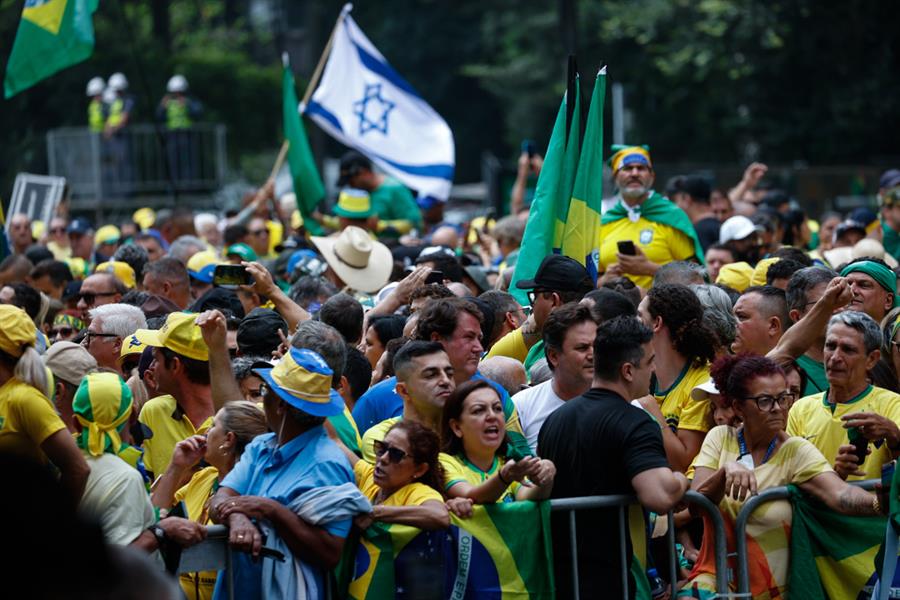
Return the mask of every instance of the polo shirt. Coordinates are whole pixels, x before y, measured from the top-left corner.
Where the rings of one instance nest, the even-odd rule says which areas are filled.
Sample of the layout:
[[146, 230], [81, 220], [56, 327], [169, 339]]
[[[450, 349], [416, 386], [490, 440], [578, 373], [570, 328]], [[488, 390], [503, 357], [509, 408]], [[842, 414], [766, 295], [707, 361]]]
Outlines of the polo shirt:
[[[257, 436], [246, 448], [240, 460], [222, 481], [220, 486], [230, 488], [239, 494], [270, 498], [288, 507], [300, 495], [316, 488], [355, 482], [351, 466], [337, 445], [329, 439], [324, 426], [316, 426], [279, 447], [274, 432]], [[233, 563], [234, 597], [244, 600], [262, 600], [262, 562], [254, 562], [247, 553], [235, 553]], [[352, 519], [345, 519], [326, 524], [323, 529], [334, 536], [345, 538], [350, 532]], [[223, 600], [227, 595], [226, 586], [221, 572], [217, 582], [214, 598]], [[323, 570], [312, 567], [318, 590], [324, 590]], [[289, 555], [285, 560], [293, 560]]]
[[95, 457], [83, 452], [90, 469], [85, 489], [79, 505], [79, 512], [85, 517], [100, 524], [105, 541], [109, 544], [127, 545], [134, 541], [145, 529], [156, 523], [156, 515], [141, 474], [116, 455], [108, 453]]
[[[805, 438], [818, 448], [832, 466], [840, 446], [849, 444], [848, 430], [843, 427], [842, 415], [860, 412], [874, 412], [900, 424], [900, 395], [885, 389], [870, 385], [855, 397], [843, 403], [831, 403], [828, 399], [828, 391], [799, 399], [790, 409], [786, 430], [789, 435]], [[861, 465], [865, 475], [848, 477], [849, 481], [881, 478], [881, 465], [892, 461], [891, 452], [884, 440], [869, 443], [870, 453]]]
[[[600, 231], [600, 272], [604, 272], [611, 264], [618, 263], [618, 241], [632, 240], [651, 262], [661, 265], [674, 261], [691, 259], [696, 254], [693, 242], [688, 236], [674, 227], [640, 217], [635, 223], [625, 218], [602, 225]], [[625, 276], [644, 289], [649, 289], [652, 284], [652, 275], [635, 275], [626, 273]]]
[[197, 429], [179, 405], [173, 396], [167, 394], [151, 399], [143, 405], [138, 419], [145, 427], [145, 438], [143, 442], [144, 454], [144, 464], [147, 470], [158, 476], [165, 472], [171, 460], [172, 454], [177, 443], [194, 435], [204, 433], [212, 426], [214, 415], [209, 416]]
[[[467, 483], [473, 486], [479, 486], [498, 472], [508, 460], [495, 455], [492, 465], [486, 472], [469, 461], [464, 454], [452, 455], [440, 452], [439, 461], [444, 471], [445, 492], [450, 490], [453, 486], [459, 483]], [[517, 492], [522, 485], [517, 481], [513, 481], [498, 499], [497, 503], [511, 502], [515, 501]]]

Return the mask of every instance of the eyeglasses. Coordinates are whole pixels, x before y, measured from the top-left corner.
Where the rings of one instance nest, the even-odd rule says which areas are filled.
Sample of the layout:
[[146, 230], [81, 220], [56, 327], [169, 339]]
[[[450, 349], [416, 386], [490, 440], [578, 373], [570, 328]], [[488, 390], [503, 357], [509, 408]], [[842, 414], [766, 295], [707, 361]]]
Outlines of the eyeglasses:
[[260, 230], [256, 230], [248, 231], [248, 234], [251, 235], [258, 237], [269, 234], [267, 229], [258, 229]]
[[778, 395], [777, 397], [769, 395], [762, 395], [751, 397], [745, 397], [744, 400], [754, 400], [759, 410], [763, 412], [771, 412], [776, 404], [783, 409], [789, 408], [794, 401], [796, 397], [793, 393], [786, 391]]
[[79, 300], [84, 301], [86, 306], [92, 306], [96, 303], [96, 298], [99, 297], [112, 296], [117, 294], [117, 292], [83, 292], [78, 295]]
[[51, 228], [50, 231], [51, 233], [56, 234], [65, 233], [67, 228], [63, 227], [54, 227], [56, 228]]
[[389, 463], [398, 464], [408, 456], [406, 452], [395, 447], [387, 445], [383, 441], [375, 440], [373, 444], [375, 456], [379, 458], [385, 454], [387, 454]]
[[85, 336], [83, 342], [85, 345], [89, 345], [91, 338], [98, 337], [107, 338], [111, 337], [114, 338], [118, 338], [119, 336], [115, 334], [109, 333], [98, 333], [90, 331], [86, 331]]
[[541, 289], [536, 288], [527, 292], [527, 296], [531, 305], [533, 306], [539, 294], [540, 295], [545, 294], [549, 292], [549, 290]]

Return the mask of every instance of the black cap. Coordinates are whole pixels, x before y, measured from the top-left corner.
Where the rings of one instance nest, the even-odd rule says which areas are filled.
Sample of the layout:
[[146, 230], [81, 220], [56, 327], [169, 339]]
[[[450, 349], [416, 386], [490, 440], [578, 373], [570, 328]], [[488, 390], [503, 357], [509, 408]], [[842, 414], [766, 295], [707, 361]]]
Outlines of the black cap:
[[711, 187], [709, 183], [705, 178], [694, 175], [689, 175], [676, 178], [672, 183], [673, 192], [680, 192], [688, 194], [692, 198], [700, 202], [708, 203], [711, 195]]
[[861, 223], [853, 220], [847, 219], [838, 225], [834, 231], [833, 238], [835, 241], [845, 234], [850, 231], [858, 231], [864, 236], [867, 234], [865, 226]]
[[900, 185], [900, 170], [894, 169], [889, 169], [880, 176], [879, 185], [880, 188], [891, 188]]
[[81, 217], [77, 217], [70, 222], [67, 228], [67, 233], [71, 234], [82, 235], [93, 232], [93, 226], [88, 219]]
[[232, 314], [239, 318], [243, 318], [245, 313], [242, 305], [237, 295], [233, 290], [214, 287], [206, 292], [191, 305], [190, 311], [199, 313], [208, 310], [218, 309], [219, 310], [227, 310]]
[[237, 345], [242, 355], [269, 356], [281, 344], [281, 338], [278, 334], [279, 329], [287, 338], [288, 332], [288, 326], [285, 320], [274, 310], [259, 307], [254, 309], [242, 319], [237, 331]]
[[582, 292], [586, 293], [595, 287], [595, 286], [585, 267], [570, 257], [555, 254], [544, 257], [533, 279], [518, 281], [515, 286], [519, 289], [542, 289], [560, 292]]
[[353, 151], [349, 151], [343, 155], [340, 161], [340, 173], [337, 185], [342, 186], [348, 185], [350, 179], [364, 169], [372, 171], [372, 164], [370, 160], [359, 152]]

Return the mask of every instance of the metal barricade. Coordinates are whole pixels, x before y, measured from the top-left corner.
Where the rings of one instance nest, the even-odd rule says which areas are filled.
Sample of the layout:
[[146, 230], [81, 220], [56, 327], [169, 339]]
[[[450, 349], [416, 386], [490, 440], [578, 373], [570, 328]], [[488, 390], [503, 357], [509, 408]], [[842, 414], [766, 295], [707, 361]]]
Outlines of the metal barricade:
[[234, 590], [233, 571], [231, 567], [233, 558], [231, 548], [228, 542], [228, 528], [223, 525], [211, 525], [206, 527], [206, 538], [199, 544], [186, 548], [182, 552], [178, 569], [178, 573], [217, 570], [215, 571], [225, 570], [226, 576], [225, 584], [229, 600], [234, 600]]
[[[622, 567], [620, 574], [622, 581], [623, 597], [627, 600], [629, 596], [628, 581], [628, 568], [631, 558], [626, 555], [626, 507], [639, 503], [635, 497], [626, 495], [612, 495], [551, 500], [551, 511], [569, 511], [569, 541], [572, 554], [572, 572], [574, 596], [575, 600], [580, 599], [579, 584], [577, 540], [576, 511], [618, 507], [619, 549]], [[685, 502], [700, 506], [709, 516], [714, 528], [717, 594], [723, 597], [728, 596], [726, 541], [723, 518], [716, 505], [703, 495], [693, 491], [687, 491], [684, 497]], [[674, 516], [671, 510], [668, 514], [667, 542], [669, 554], [669, 581], [672, 588], [672, 597], [676, 594], [675, 586], [677, 582], [677, 560], [675, 542]]]
[[[732, 597], [745, 598], [751, 598], [748, 565], [748, 552], [746, 530], [750, 516], [760, 505], [777, 500], [785, 500], [789, 498], [789, 491], [785, 485], [773, 488], [769, 488], [750, 498], [745, 502], [738, 515], [735, 524], [735, 533], [738, 570], [738, 593]], [[855, 482], [850, 483], [870, 491], [874, 488], [876, 483], [880, 483], [879, 479]]]

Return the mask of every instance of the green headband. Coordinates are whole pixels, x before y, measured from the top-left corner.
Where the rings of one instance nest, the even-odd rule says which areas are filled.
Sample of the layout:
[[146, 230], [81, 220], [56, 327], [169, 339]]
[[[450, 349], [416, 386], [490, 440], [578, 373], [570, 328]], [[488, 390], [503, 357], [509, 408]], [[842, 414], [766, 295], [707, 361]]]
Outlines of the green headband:
[[841, 271], [840, 275], [844, 277], [853, 272], [859, 272], [867, 275], [871, 277], [884, 289], [893, 295], [893, 307], [898, 306], [897, 287], [897, 282], [895, 273], [887, 267], [873, 261], [865, 260], [859, 262], [853, 263], [847, 266]]

